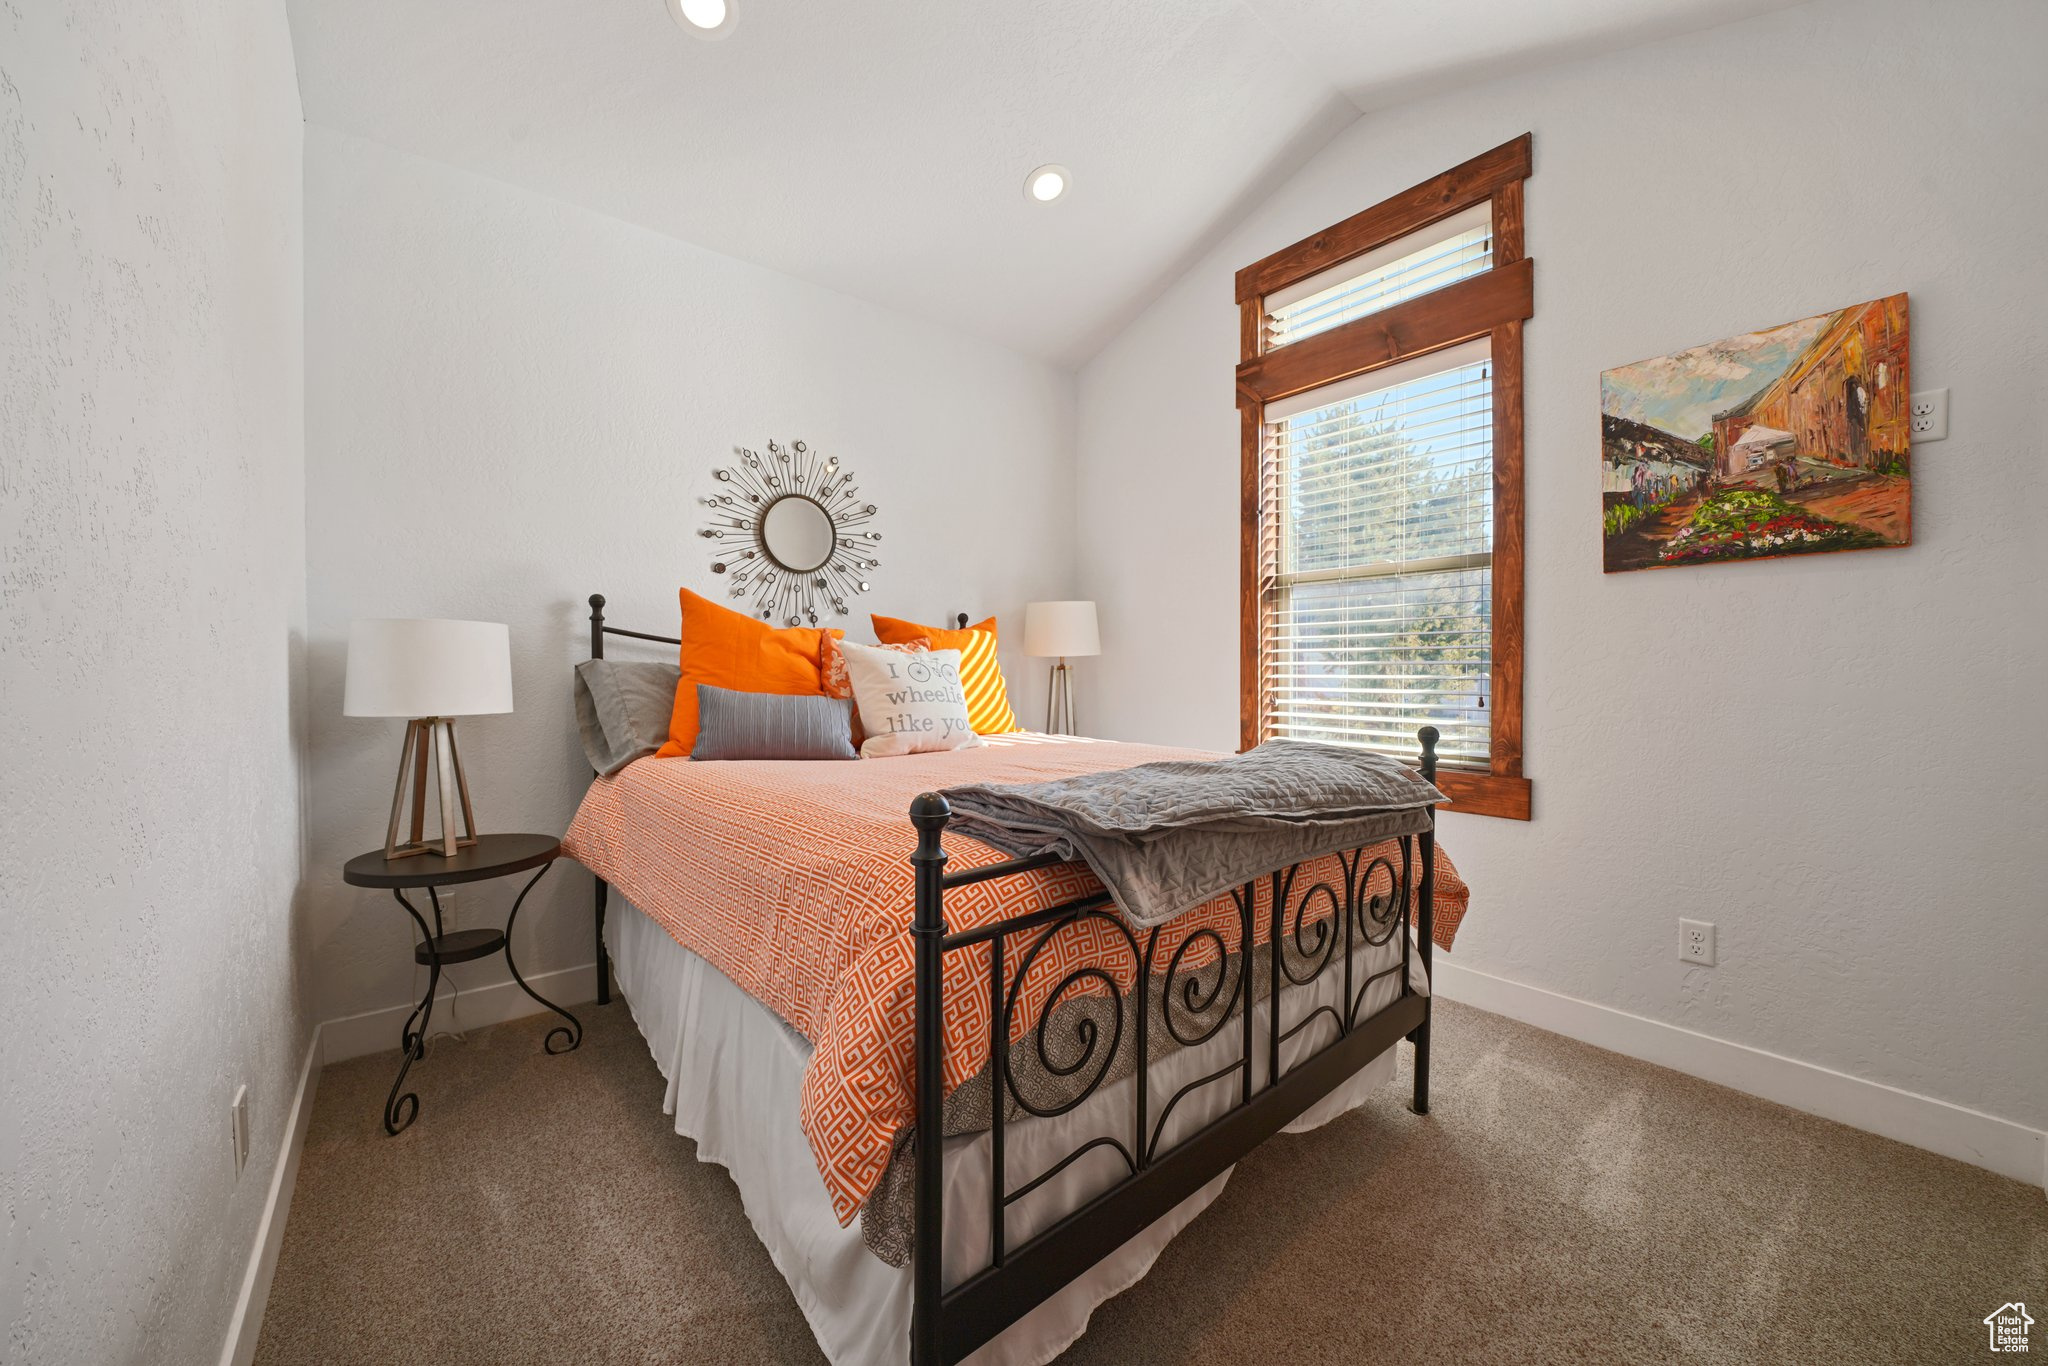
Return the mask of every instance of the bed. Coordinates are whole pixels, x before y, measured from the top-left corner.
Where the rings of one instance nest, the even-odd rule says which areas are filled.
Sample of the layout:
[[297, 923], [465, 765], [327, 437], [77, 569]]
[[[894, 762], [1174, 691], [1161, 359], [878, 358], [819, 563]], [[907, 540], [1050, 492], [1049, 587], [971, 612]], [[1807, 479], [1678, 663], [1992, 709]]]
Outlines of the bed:
[[[730, 1168], [753, 1223], [833, 1361], [1045, 1362], [1078, 1337], [1094, 1307], [1136, 1281], [1168, 1242], [1219, 1194], [1234, 1162], [1275, 1131], [1327, 1122], [1392, 1077], [1395, 1041], [1415, 1042], [1413, 1110], [1428, 1109], [1429, 961], [1465, 906], [1464, 884], [1435, 847], [1432, 812], [1398, 838], [1284, 868], [1150, 930], [1133, 930], [1083, 865], [1012, 857], [946, 831], [951, 813], [935, 790], [968, 782], [1017, 782], [1185, 756], [1189, 752], [1020, 733], [974, 749], [855, 763], [637, 763], [592, 784], [564, 846], [597, 875], [598, 1000], [609, 1001], [614, 972], [669, 1086], [665, 1104], [705, 1158]], [[608, 626], [592, 598], [591, 654], [602, 659], [607, 635], [673, 643], [673, 638]], [[1434, 773], [1433, 731], [1423, 730], [1421, 770]]]

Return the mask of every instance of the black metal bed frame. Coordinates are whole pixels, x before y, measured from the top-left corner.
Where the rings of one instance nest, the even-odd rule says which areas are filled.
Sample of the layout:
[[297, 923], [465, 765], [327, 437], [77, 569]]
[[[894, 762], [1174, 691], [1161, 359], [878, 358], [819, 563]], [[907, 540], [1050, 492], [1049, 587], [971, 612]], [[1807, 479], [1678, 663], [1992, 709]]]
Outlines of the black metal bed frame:
[[[1057, 857], [1018, 858], [949, 873], [942, 839], [952, 812], [943, 798], [929, 792], [913, 800], [915, 1068], [917, 1094], [911, 1366], [950, 1366], [969, 1355], [1227, 1169], [1405, 1036], [1415, 1045], [1412, 1110], [1427, 1114], [1431, 1002], [1411, 981], [1411, 953], [1427, 977], [1433, 962], [1434, 812], [1420, 832], [1397, 839], [1397, 858], [1352, 850], [1337, 856], [1338, 872], [1304, 882], [1300, 863], [1235, 890], [1237, 944], [1207, 925], [1185, 936], [1159, 968], [1160, 927], [1136, 934], [1103, 891], [1019, 914], [972, 930], [948, 932], [943, 907], [948, 890], [1053, 866]], [[943, 1284], [943, 1143], [924, 1138], [944, 1132], [944, 965], [948, 954], [986, 947], [991, 1095], [989, 1141], [990, 1266], [947, 1291]], [[1107, 1083], [1127, 1026], [1135, 1042], [1129, 1141], [1110, 1133], [1090, 1139], [1013, 1190], [1006, 1181], [1004, 1136], [1010, 1102], [1033, 1117], [1071, 1112]], [[1007, 1246], [1005, 1215], [1010, 1206], [1098, 1149], [1118, 1154], [1128, 1175], [1015, 1248]], [[1059, 933], [1090, 919], [1108, 925], [1131, 955], [1131, 987], [1094, 961], [1067, 970], [1023, 1030], [1015, 1029], [1025, 980]], [[1150, 1087], [1149, 1034], [1155, 1006], [1174, 1045], [1198, 1047], [1236, 1021], [1241, 1043], [1236, 1059], [1180, 1087], [1155, 1113]], [[1235, 1079], [1238, 1100], [1219, 1117], [1162, 1151], [1169, 1118], [1182, 1100], [1200, 1089]], [[1285, 1023], [1283, 986], [1308, 986], [1334, 967], [1343, 973], [1342, 996]], [[1017, 1086], [1012, 1049], [1034, 1048], [1043, 1074], [1073, 1089], [1050, 1103], [1028, 1100]], [[602, 659], [605, 634], [676, 645], [674, 638], [607, 626], [602, 595], [591, 595], [591, 656]], [[595, 902], [599, 1003], [611, 999], [603, 933], [608, 885], [599, 878]], [[1356, 971], [1355, 951], [1384, 944], [1399, 934], [1400, 963], [1363, 976]], [[1317, 1025], [1329, 1036], [1322, 1046], [1283, 1069], [1282, 1046]], [[1360, 1014], [1371, 985], [1397, 973], [1399, 991], [1391, 1004]], [[1264, 1078], [1255, 1079], [1254, 1010], [1268, 1011]], [[1420, 728], [1420, 772], [1434, 780], [1438, 731]], [[1061, 1005], [1078, 994], [1101, 1000], [1110, 1013], [1067, 1012]], [[1269, 965], [1269, 991], [1257, 999], [1255, 955], [1264, 951]], [[1266, 941], [1256, 937], [1262, 881], [1266, 890]], [[1022, 944], [1013, 971], [1006, 962], [1013, 937]], [[1058, 1047], [1047, 1036], [1057, 1026], [1068, 1038]]]

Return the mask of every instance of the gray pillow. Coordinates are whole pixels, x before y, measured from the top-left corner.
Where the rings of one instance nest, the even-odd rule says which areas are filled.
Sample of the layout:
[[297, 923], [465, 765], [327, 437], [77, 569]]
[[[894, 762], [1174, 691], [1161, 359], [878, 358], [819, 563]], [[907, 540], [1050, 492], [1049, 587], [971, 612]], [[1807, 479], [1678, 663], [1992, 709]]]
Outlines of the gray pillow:
[[744, 692], [698, 684], [699, 733], [690, 756], [692, 760], [817, 760], [858, 759], [851, 743], [852, 700], [814, 696]]
[[681, 670], [677, 663], [618, 661], [592, 659], [576, 665], [575, 697], [579, 729], [589, 763], [595, 771], [608, 777], [633, 761], [657, 750], [666, 742]]

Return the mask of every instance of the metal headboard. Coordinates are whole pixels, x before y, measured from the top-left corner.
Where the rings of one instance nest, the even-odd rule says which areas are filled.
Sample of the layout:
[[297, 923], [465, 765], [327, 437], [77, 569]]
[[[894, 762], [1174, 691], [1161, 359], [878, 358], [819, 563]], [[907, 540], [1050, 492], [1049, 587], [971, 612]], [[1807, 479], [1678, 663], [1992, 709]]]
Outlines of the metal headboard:
[[[604, 637], [609, 635], [680, 646], [681, 642], [678, 637], [672, 637], [611, 626], [605, 623], [604, 607], [607, 601], [603, 595], [594, 593], [588, 599], [590, 607], [590, 658], [604, 659]], [[956, 629], [966, 629], [969, 622], [969, 614], [962, 612], [955, 615]]]

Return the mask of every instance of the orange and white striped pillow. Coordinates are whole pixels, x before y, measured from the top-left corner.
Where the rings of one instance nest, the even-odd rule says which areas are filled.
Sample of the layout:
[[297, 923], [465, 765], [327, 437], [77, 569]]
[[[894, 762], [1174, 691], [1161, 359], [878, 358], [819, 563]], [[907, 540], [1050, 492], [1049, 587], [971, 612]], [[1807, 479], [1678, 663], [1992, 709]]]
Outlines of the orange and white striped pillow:
[[997, 658], [997, 623], [994, 617], [963, 630], [936, 628], [871, 613], [876, 639], [885, 645], [904, 644], [925, 637], [933, 650], [958, 649], [961, 653], [961, 682], [967, 701], [970, 723], [977, 735], [1013, 733], [1021, 730], [1009, 703], [1006, 683]]

